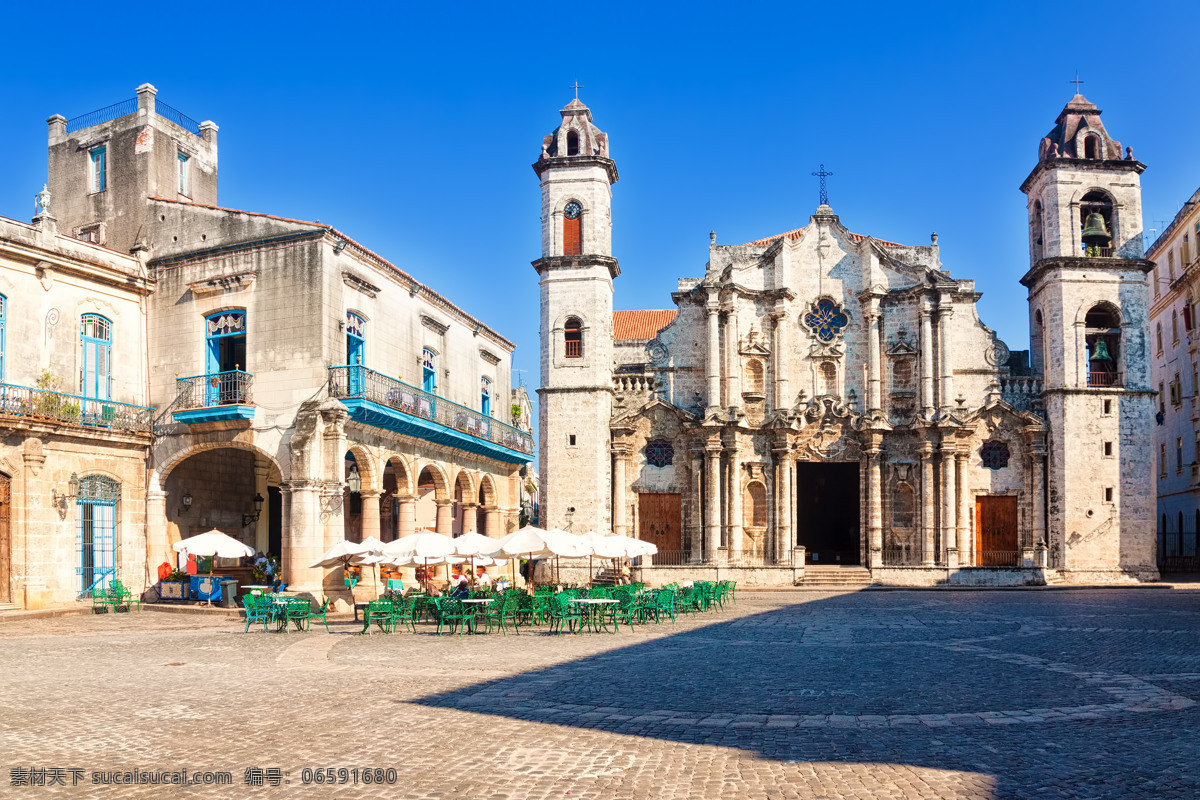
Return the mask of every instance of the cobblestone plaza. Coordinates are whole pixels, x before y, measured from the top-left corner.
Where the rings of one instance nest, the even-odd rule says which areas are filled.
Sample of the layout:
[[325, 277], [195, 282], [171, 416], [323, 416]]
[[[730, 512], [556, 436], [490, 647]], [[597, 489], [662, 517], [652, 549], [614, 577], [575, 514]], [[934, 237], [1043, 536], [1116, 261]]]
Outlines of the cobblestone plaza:
[[[964, 592], [748, 593], [726, 610], [611, 634], [435, 636], [430, 633], [359, 636], [348, 619], [305, 634], [246, 633], [233, 618], [155, 612], [15, 621], [0, 624], [1, 797], [220, 797], [587, 798], [1196, 798], [1200, 793], [1200, 591], [1159, 589]], [[182, 769], [232, 772], [232, 786], [94, 786], [93, 771]], [[395, 768], [396, 785], [303, 785], [305, 768]], [[13, 769], [81, 769], [78, 786], [13, 787]], [[247, 769], [280, 770], [281, 786], [246, 786]]]

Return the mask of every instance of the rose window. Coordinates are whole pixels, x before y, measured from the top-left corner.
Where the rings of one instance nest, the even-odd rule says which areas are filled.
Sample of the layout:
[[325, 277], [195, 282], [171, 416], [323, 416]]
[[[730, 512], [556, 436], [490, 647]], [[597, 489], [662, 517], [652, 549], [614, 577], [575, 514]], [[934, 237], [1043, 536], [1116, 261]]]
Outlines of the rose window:
[[820, 299], [803, 318], [803, 324], [822, 342], [831, 342], [840, 335], [842, 330], [848, 325], [849, 319], [845, 312], [830, 299]]

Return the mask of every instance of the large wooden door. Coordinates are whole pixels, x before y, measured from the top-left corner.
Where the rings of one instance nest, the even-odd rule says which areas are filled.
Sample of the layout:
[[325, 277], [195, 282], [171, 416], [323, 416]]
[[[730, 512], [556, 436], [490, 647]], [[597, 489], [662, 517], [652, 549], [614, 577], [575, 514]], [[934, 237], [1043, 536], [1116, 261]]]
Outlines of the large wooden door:
[[11, 515], [11, 492], [10, 480], [8, 476], [0, 474], [0, 603], [11, 603], [11, 529], [10, 525]]
[[1017, 496], [979, 496], [976, 502], [976, 564], [980, 566], [997, 566], [1014, 567], [1020, 565]]
[[665, 558], [671, 558], [666, 554], [682, 552], [681, 507], [681, 494], [639, 493], [639, 538], [654, 543]]

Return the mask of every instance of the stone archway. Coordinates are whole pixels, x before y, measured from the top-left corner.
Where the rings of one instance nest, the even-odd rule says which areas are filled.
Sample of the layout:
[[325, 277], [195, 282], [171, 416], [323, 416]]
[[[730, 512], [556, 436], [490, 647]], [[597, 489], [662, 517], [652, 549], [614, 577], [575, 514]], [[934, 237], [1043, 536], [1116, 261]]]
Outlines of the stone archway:
[[460, 470], [456, 476], [453, 489], [454, 511], [452, 528], [454, 536], [476, 531], [477, 525], [477, 491], [471, 474], [465, 470]]
[[493, 477], [486, 473], [481, 476], [479, 483], [477, 519], [477, 531], [492, 538], [500, 538], [505, 534], [502, 529], [498, 495]]
[[382, 494], [380, 498], [380, 539], [386, 542], [409, 535], [415, 530], [415, 501], [409, 467], [401, 457], [395, 454], [389, 454], [384, 460], [382, 475]]
[[444, 468], [435, 462], [428, 462], [422, 466], [417, 475], [414, 497], [415, 509], [414, 513], [416, 529], [434, 529], [447, 535], [451, 534], [453, 515], [451, 487]]

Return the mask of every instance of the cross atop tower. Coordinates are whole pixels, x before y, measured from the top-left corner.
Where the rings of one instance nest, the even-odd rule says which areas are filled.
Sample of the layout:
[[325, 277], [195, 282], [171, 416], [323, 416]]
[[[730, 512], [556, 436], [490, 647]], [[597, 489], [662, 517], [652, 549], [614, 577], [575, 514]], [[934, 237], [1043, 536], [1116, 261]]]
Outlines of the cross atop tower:
[[578, 91], [580, 88], [584, 88], [583, 85], [579, 85], [576, 77], [574, 84], [568, 88], [575, 89], [575, 99], [578, 100]]
[[1075, 93], [1076, 95], [1080, 94], [1079, 85], [1086, 81], [1080, 79], [1077, 72], [1075, 79], [1068, 81], [1075, 84]]
[[828, 195], [826, 183], [826, 178], [833, 175], [833, 173], [825, 170], [822, 162], [818, 171], [811, 173], [814, 176], [819, 177], [819, 195], [820, 205], [828, 205]]

